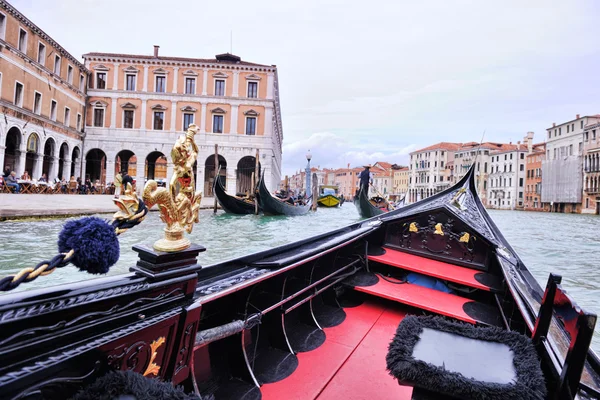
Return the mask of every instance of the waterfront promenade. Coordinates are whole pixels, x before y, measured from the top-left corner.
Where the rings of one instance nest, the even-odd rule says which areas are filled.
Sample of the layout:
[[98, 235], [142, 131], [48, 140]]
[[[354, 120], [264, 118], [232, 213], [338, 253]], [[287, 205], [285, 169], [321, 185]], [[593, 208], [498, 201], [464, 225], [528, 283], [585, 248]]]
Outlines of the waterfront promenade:
[[[113, 195], [83, 195], [53, 194], [49, 195], [43, 194], [28, 194], [24, 195], [6, 194], [0, 194], [0, 221], [10, 219], [53, 217], [88, 214], [111, 213], [118, 211], [112, 200]], [[214, 203], [214, 198], [202, 198], [201, 208], [212, 208]]]

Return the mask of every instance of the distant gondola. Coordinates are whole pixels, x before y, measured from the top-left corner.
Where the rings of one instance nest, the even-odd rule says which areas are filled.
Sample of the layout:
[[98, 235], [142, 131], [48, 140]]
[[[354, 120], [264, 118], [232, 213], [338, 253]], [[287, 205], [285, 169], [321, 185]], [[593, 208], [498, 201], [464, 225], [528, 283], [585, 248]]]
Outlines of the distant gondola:
[[311, 209], [312, 199], [309, 199], [305, 205], [293, 205], [287, 202], [272, 196], [264, 182], [264, 176], [259, 180], [258, 193], [259, 204], [265, 215], [284, 215], [293, 216], [306, 214]]
[[378, 196], [373, 197], [369, 199], [366, 194], [360, 188], [358, 193], [354, 199], [354, 203], [358, 210], [361, 217], [366, 218], [370, 218], [382, 214], [391, 210], [389, 202], [383, 198]]
[[253, 200], [249, 198], [243, 198], [235, 196], [229, 195], [225, 190], [220, 179], [216, 179], [213, 187], [215, 195], [219, 203], [225, 212], [235, 214], [255, 214], [255, 205]]

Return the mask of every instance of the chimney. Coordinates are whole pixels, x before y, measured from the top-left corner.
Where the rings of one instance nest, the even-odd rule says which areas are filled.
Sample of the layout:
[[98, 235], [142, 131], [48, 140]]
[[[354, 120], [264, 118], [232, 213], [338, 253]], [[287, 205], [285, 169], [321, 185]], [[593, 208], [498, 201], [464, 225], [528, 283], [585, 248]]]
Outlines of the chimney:
[[533, 147], [533, 142], [534, 132], [530, 132], [532, 131], [528, 132], [525, 138], [525, 143], [527, 143], [528, 153], [532, 153]]
[[579, 119], [580, 118], [580, 114], [576, 114], [576, 119]]
[[154, 45], [154, 57], [157, 58], [158, 58], [159, 51], [159, 47], [161, 46], [157, 45]]
[[555, 127], [556, 125], [556, 123], [554, 121], [552, 126]]

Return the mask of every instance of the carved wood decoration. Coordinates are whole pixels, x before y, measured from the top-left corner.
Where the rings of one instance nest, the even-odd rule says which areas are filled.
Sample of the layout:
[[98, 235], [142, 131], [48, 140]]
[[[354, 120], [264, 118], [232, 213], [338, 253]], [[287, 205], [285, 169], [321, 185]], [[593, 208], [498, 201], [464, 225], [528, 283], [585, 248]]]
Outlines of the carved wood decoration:
[[386, 231], [386, 245], [423, 256], [479, 269], [485, 269], [486, 261], [490, 248], [486, 239], [480, 237], [461, 221], [443, 211], [439, 210], [422, 214], [390, 224]]

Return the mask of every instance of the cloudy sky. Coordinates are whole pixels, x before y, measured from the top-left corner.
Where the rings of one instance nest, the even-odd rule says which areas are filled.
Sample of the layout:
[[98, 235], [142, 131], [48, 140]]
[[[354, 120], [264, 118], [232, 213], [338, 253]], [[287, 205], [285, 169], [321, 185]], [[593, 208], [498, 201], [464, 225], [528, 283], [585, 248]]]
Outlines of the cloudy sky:
[[77, 57], [92, 51], [143, 54], [152, 54], [152, 45], [159, 44], [161, 55], [191, 57], [210, 57], [230, 50], [230, 32], [233, 31], [233, 52], [247, 61], [278, 65], [284, 132], [284, 174], [290, 174], [305, 166], [305, 153], [309, 148], [313, 154], [313, 163], [322, 167], [337, 167], [380, 161], [406, 163], [408, 152], [441, 141], [479, 141], [483, 132], [488, 141], [518, 141], [529, 131], [534, 131], [536, 141], [543, 141], [545, 129], [555, 122], [565, 122], [579, 115], [600, 113], [600, 23], [600, 3], [595, 1], [520, 1], [400, 0], [376, 2], [346, 0], [256, 1], [54, 0], [11, 0], [15, 6]]

